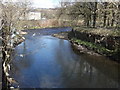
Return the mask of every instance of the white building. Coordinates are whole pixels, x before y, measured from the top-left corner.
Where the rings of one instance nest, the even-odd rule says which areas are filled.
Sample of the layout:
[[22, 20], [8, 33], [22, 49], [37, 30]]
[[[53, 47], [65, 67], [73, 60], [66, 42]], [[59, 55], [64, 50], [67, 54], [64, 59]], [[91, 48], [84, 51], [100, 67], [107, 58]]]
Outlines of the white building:
[[41, 12], [29, 12], [27, 16], [27, 20], [41, 20]]

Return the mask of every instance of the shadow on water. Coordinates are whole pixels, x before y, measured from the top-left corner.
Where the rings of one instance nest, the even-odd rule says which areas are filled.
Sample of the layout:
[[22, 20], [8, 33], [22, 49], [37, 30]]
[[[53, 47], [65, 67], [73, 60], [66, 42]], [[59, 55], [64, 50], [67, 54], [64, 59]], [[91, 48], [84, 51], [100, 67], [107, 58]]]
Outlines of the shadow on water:
[[[118, 86], [118, 64], [108, 60], [104, 57], [92, 56], [83, 54], [79, 55], [74, 52], [69, 41], [60, 39], [50, 36], [51, 35], [49, 34], [61, 32], [54, 29], [53, 32], [48, 30], [41, 31], [37, 30], [36, 31], [32, 31], [27, 35], [26, 36], [26, 41], [17, 46], [13, 54], [12, 69], [11, 75], [19, 82], [20, 88], [58, 88], [56, 87], [63, 88], [93, 88], [97, 87], [108, 88], [117, 88]], [[59, 30], [64, 31], [69, 30], [65, 28], [63, 28]], [[33, 33], [36, 33], [36, 35], [32, 37]], [[51, 32], [46, 35], [46, 31], [47, 32]], [[41, 33], [45, 32], [45, 34]]]

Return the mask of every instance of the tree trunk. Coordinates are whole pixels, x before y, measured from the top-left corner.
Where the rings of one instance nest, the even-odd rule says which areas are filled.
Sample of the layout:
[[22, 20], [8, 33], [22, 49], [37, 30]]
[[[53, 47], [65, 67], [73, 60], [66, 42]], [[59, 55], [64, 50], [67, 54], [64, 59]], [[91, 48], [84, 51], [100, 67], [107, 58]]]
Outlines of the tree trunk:
[[6, 31], [7, 27], [6, 29], [7, 25], [4, 21], [1, 22], [5, 24], [4, 25], [2, 29], [2, 39], [3, 37], [4, 41], [2, 41], [2, 46], [5, 48], [2, 48], [2, 89], [5, 90], [9, 90], [8, 85], [7, 77], [6, 76], [4, 70], [3, 63], [4, 63], [6, 58], [6, 54], [5, 51], [7, 51], [7, 41], [6, 43], [7, 30]]
[[93, 14], [93, 27], [97, 26], [96, 25], [96, 21], [97, 13], [96, 14], [97, 6], [97, 2], [95, 2], [95, 4]]
[[120, 4], [118, 4], [118, 10], [117, 8], [118, 11], [116, 15], [116, 28], [120, 28]]
[[105, 27], [106, 26], [107, 14], [106, 10], [107, 8], [107, 4], [109, 3], [105, 2], [104, 5], [105, 9], [104, 14], [104, 21], [103, 26]]
[[114, 26], [114, 21], [115, 13], [112, 9], [112, 15], [111, 26]]
[[90, 24], [88, 19], [86, 24], [88, 28]]
[[108, 16], [107, 23], [108, 28], [110, 25], [109, 18]]
[[[7, 90], [7, 79], [4, 71], [3, 64], [5, 60], [6, 56], [5, 52], [6, 48], [5, 42], [3, 40], [2, 42], [2, 46], [4, 46], [4, 48], [2, 50], [2, 88], [3, 90]], [[2, 33], [2, 38], [5, 39], [5, 35], [6, 34]], [[2, 31], [3, 31], [3, 30], [2, 29]]]
[[104, 23], [103, 25], [105, 28], [106, 24], [106, 20], [107, 16], [106, 15], [106, 11], [104, 14]]

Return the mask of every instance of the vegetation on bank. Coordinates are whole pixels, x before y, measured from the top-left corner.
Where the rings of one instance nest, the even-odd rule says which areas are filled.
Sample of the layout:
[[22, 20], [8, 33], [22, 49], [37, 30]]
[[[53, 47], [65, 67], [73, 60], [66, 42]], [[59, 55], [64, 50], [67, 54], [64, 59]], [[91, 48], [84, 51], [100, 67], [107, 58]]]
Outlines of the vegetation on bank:
[[87, 33], [91, 34], [89, 33], [94, 34], [96, 34], [102, 36], [120, 36], [120, 29], [112, 28], [106, 29], [108, 28], [97, 28], [83, 27], [74, 27], [73, 30], [75, 30], [79, 32]]
[[92, 49], [98, 51], [96, 52], [109, 53], [114, 53], [118, 50], [117, 49], [113, 50], [110, 50], [106, 48], [95, 44], [90, 42], [84, 41], [81, 40], [76, 38], [74, 38], [70, 39], [76, 43], [83, 45], [87, 47], [90, 47]]
[[61, 20], [57, 19], [59, 20], [55, 19], [48, 19], [46, 20], [31, 20], [33, 21], [28, 20], [24, 21], [26, 20], [22, 21], [20, 21], [20, 25], [16, 28], [19, 30], [33, 29], [37, 29], [48, 28], [55, 28], [59, 27], [57, 28], [62, 27], [71, 27], [71, 21], [69, 20]]
[[41, 27], [38, 26], [34, 27], [25, 28], [22, 30], [26, 30], [27, 29], [28, 30], [35, 29], [39, 29], [52, 28], [59, 28], [70, 27], [68, 26], [51, 26]]
[[118, 59], [119, 56], [117, 57], [114, 56], [117, 56], [120, 51], [120, 50], [119, 48], [114, 49], [116, 50], [110, 50], [102, 46], [94, 44], [94, 43], [89, 42], [80, 40], [80, 39], [75, 38], [71, 38], [71, 40], [72, 42], [77, 44], [80, 45], [84, 46], [88, 49], [92, 50], [102, 55], [110, 57], [114, 57], [114, 59], [118, 58], [116, 59]]
[[[77, 44], [77, 48], [75, 48], [81, 52], [83, 52], [84, 52], [84, 51], [84, 49], [83, 50], [83, 51], [81, 51], [82, 49], [79, 49], [79, 45], [80, 45], [84, 48], [84, 46], [86, 48], [89, 50], [97, 53], [104, 56], [110, 57], [112, 60], [119, 61], [119, 55], [118, 54], [120, 53], [120, 49], [118, 48], [116, 48], [112, 50], [102, 46], [98, 44], [95, 44], [95, 43], [82, 40], [78, 39], [77, 37], [71, 36], [71, 32], [60, 32], [62, 33], [54, 34], [53, 35], [53, 36], [61, 39], [66, 39], [66, 36], [68, 40], [69, 39], [72, 43], [73, 47], [75, 43], [76, 46]], [[85, 53], [87, 53], [87, 51], [85, 51]]]
[[[120, 35], [120, 3], [116, 2], [117, 3], [109, 2], [74, 2], [74, 3], [69, 1], [69, 3], [65, 2], [61, 2], [61, 6], [59, 14], [61, 17], [59, 18], [67, 18], [72, 20], [73, 24], [72, 23], [73, 31], [69, 33], [72, 33], [70, 34], [69, 35], [70, 39], [72, 38], [74, 42], [85, 46], [87, 46], [86, 47], [104, 55], [114, 57], [116, 60], [116, 57], [119, 61], [120, 43], [120, 39], [119, 41]], [[78, 20], [82, 22], [80, 22], [76, 21]], [[75, 21], [77, 22], [74, 22]]]

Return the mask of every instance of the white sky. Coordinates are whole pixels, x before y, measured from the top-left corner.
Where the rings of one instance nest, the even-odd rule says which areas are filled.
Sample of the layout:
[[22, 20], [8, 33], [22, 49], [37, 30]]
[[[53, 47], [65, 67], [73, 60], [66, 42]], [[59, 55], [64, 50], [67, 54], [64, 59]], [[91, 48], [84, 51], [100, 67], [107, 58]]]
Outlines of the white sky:
[[[40, 8], [53, 8], [58, 6], [59, 5], [59, 1], [61, 0], [26, 0], [31, 2], [33, 7]], [[10, 1], [14, 2], [19, 1], [25, 1], [23, 0], [2, 0], [5, 2], [9, 2]]]
[[58, 6], [59, 2], [59, 0], [31, 0], [33, 6], [39, 8], [53, 8], [57, 6]]
[[[59, 2], [62, 1], [75, 1], [73, 0], [26, 0], [31, 2], [33, 7], [38, 8], [51, 8], [58, 7], [59, 6]], [[85, 2], [90, 1], [96, 1], [94, 0], [77, 0], [76, 1], [82, 2], [85, 1], [83, 2], [87, 1]], [[19, 1], [25, 1], [23, 0], [2, 0], [5, 1], [14, 1], [12, 2]], [[110, 0], [102, 0], [105, 1], [112, 1]], [[120, 1], [120, 0], [112, 0], [115, 1]]]

